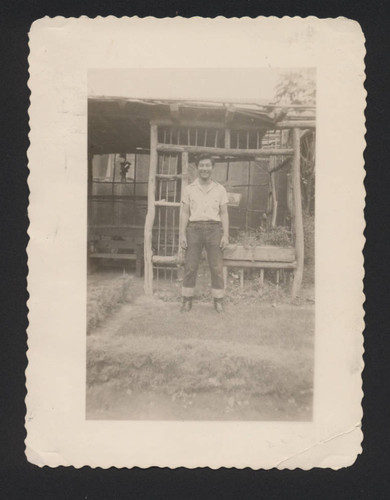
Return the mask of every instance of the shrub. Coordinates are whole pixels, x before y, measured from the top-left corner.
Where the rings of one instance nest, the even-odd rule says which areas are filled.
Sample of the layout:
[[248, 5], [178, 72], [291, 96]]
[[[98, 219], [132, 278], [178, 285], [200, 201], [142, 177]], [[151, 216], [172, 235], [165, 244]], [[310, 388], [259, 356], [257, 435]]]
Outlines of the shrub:
[[267, 245], [285, 247], [290, 247], [292, 244], [292, 239], [291, 232], [286, 227], [278, 226], [277, 227], [266, 230], [264, 228], [260, 227], [255, 230], [241, 231], [238, 234], [236, 238], [231, 238], [232, 243], [240, 244], [246, 247]]
[[130, 299], [129, 291], [132, 280], [132, 277], [128, 276], [122, 276], [112, 281], [108, 281], [101, 284], [89, 287], [87, 297], [87, 332], [96, 327], [122, 303]]

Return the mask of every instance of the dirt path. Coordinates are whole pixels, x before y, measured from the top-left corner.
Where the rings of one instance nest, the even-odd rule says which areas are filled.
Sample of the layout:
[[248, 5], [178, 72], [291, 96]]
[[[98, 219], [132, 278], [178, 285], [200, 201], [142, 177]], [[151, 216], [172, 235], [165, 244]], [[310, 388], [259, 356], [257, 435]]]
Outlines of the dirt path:
[[309, 420], [311, 416], [313, 357], [314, 306], [298, 307], [285, 304], [273, 307], [269, 304], [254, 307], [250, 305], [228, 306], [225, 315], [217, 315], [209, 303], [195, 303], [192, 312], [181, 315], [178, 303], [167, 303], [157, 299], [143, 296], [135, 285], [133, 303], [124, 305], [88, 337], [88, 358], [87, 419], [162, 419], [205, 420]]

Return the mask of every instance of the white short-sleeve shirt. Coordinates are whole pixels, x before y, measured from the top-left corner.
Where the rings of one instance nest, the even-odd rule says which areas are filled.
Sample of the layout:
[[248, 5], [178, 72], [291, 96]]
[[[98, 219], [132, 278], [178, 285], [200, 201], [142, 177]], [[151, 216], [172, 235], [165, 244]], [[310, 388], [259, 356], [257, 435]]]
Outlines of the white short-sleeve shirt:
[[183, 193], [182, 202], [188, 204], [190, 208], [190, 214], [189, 221], [193, 222], [198, 221], [221, 221], [220, 212], [220, 207], [223, 205], [228, 203], [228, 198], [226, 190], [222, 185], [214, 181], [209, 184], [206, 189], [201, 187], [198, 179], [197, 179], [185, 188]]

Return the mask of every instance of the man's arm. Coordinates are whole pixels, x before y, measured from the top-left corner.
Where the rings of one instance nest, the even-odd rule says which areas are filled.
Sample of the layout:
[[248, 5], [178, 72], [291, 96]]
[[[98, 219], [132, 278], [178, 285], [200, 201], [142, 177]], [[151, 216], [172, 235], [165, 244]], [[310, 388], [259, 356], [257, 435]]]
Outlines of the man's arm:
[[180, 228], [180, 244], [183, 249], [187, 249], [187, 242], [186, 231], [188, 223], [190, 212], [189, 204], [183, 202], [182, 205], [181, 221]]
[[221, 239], [220, 247], [221, 247], [223, 251], [229, 243], [229, 221], [228, 208], [228, 204], [226, 203], [222, 205], [221, 204], [220, 211], [221, 220], [223, 231], [223, 235]]

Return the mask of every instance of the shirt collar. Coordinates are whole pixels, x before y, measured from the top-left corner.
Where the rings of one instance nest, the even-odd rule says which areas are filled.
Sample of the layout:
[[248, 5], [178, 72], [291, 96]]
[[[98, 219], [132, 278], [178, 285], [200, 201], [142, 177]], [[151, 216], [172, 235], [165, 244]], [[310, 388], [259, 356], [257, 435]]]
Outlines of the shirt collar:
[[[208, 186], [206, 191], [207, 193], [216, 186], [216, 182], [212, 180], [211, 179], [211, 183]], [[199, 182], [199, 178], [197, 177], [193, 183], [193, 184], [201, 190], [204, 191], [202, 187]]]

